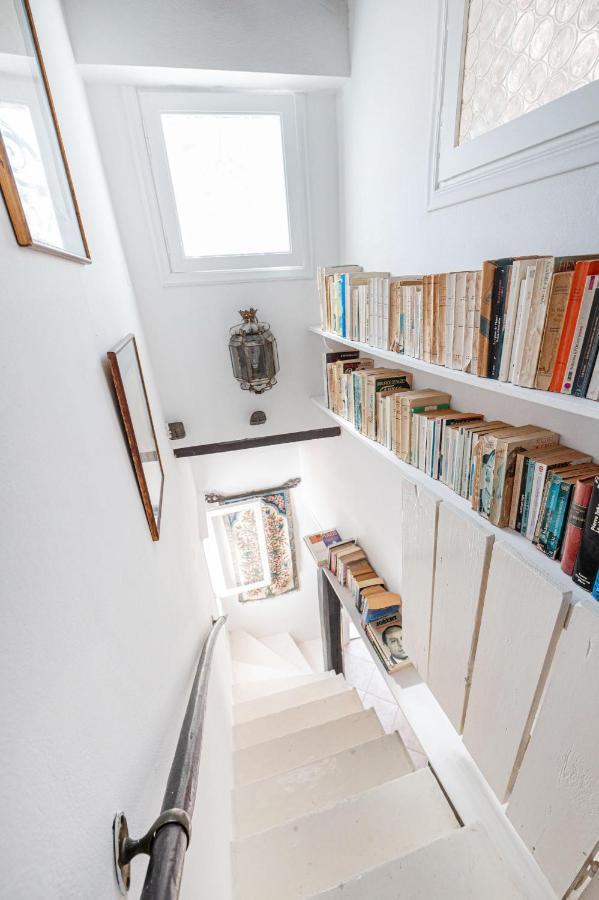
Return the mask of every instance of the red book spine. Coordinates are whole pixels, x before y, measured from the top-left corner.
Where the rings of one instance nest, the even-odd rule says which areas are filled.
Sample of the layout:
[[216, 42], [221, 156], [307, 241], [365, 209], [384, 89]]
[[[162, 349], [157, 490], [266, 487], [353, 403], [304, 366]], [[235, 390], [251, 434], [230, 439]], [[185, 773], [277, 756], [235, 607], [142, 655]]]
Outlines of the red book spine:
[[564, 537], [561, 564], [561, 568], [567, 575], [572, 575], [581, 542], [586, 515], [593, 488], [593, 481], [586, 482], [578, 481], [575, 486]]
[[559, 344], [552, 377], [549, 390], [553, 392], [561, 392], [563, 382], [572, 343], [574, 336], [587, 276], [599, 274], [599, 260], [577, 261], [574, 271]]

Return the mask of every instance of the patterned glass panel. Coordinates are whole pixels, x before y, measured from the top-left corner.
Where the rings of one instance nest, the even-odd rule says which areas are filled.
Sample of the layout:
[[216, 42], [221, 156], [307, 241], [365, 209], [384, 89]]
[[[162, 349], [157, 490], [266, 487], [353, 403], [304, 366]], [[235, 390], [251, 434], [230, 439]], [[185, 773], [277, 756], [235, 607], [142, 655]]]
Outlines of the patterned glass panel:
[[467, 21], [459, 131], [459, 145], [466, 142], [529, 111], [599, 79], [599, 0], [470, 0]]

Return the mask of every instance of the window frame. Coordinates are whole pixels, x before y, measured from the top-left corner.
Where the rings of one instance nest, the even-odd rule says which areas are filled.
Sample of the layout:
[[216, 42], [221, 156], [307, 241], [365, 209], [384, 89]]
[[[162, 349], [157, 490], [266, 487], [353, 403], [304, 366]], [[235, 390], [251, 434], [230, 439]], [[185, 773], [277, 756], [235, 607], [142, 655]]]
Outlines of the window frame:
[[428, 210], [438, 209], [587, 166], [599, 163], [599, 80], [587, 85], [491, 130], [462, 145], [457, 144], [461, 100], [462, 72], [468, 10], [468, 0], [444, 0], [440, 5], [437, 54], [438, 66], [435, 93], [429, 170]]
[[[223, 504], [206, 511], [209, 549], [208, 562], [211, 579], [216, 596], [221, 599], [226, 597], [235, 596], [270, 585], [272, 580], [267, 550], [266, 537], [263, 526], [261, 504], [259, 499], [251, 499], [233, 503]], [[241, 511], [253, 510], [256, 520], [261, 526], [256, 532], [259, 547], [262, 570], [266, 577], [244, 585], [237, 585], [231, 588], [226, 586], [214, 523], [214, 519], [220, 519]]]
[[[145, 144], [144, 165], [154, 233], [159, 254], [164, 285], [242, 282], [280, 278], [311, 278], [312, 261], [305, 151], [305, 106], [303, 95], [290, 93], [234, 92], [137, 88], [136, 93], [140, 122]], [[274, 114], [280, 116], [287, 197], [290, 252], [189, 258], [184, 253], [160, 115], [169, 112], [263, 114]]]

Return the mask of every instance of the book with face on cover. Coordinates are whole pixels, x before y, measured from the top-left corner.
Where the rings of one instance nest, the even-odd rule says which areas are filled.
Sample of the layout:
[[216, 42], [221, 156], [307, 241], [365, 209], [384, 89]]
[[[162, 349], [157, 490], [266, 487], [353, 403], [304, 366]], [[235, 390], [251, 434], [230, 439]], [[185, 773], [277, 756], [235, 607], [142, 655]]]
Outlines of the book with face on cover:
[[368, 624], [365, 629], [368, 636], [388, 672], [395, 672], [411, 663], [403, 646], [402, 622], [400, 613], [384, 617]]
[[341, 537], [335, 529], [316, 533], [304, 537], [304, 541], [314, 559], [318, 566], [324, 566], [328, 564], [329, 551], [329, 547], [342, 541]]

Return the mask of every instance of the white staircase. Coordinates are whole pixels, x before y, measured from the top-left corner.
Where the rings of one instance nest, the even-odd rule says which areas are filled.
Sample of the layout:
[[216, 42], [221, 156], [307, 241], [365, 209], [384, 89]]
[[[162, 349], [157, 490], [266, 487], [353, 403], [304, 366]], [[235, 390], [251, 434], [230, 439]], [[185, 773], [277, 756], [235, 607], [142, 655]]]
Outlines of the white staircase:
[[260, 640], [245, 632], [231, 634], [234, 680], [234, 835], [232, 855], [235, 900], [302, 900], [318, 897], [329, 900], [517, 900], [525, 899], [481, 825], [461, 826], [431, 768], [416, 770], [398, 732], [385, 734], [374, 709], [364, 710], [358, 693], [347, 685], [342, 675], [323, 672], [320, 641], [297, 642], [286, 633]]

